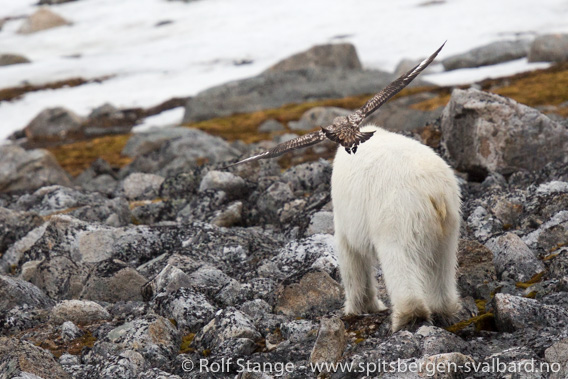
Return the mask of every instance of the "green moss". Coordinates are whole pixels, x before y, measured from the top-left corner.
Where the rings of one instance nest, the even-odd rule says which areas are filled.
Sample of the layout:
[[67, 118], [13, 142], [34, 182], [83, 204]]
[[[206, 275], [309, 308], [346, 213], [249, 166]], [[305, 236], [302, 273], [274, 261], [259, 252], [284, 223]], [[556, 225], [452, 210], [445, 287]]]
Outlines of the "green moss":
[[366, 338], [358, 338], [353, 342], [356, 344], [358, 344], [366, 340], [364, 339]]
[[182, 341], [180, 347], [179, 353], [182, 354], [191, 352], [195, 352], [195, 349], [191, 348], [190, 346], [196, 334], [194, 333], [190, 333], [182, 337]]
[[532, 291], [525, 296], [527, 298], [534, 299], [536, 296], [537, 292], [536, 291]]
[[494, 313], [484, 313], [472, 318], [467, 320], [461, 321], [446, 328], [449, 331], [453, 333], [457, 333], [470, 325], [475, 324], [475, 331], [487, 330], [492, 331], [496, 330], [494, 317]]
[[543, 279], [545, 273], [543, 270], [543, 272], [536, 274], [529, 280], [525, 282], [518, 282], [516, 283], [516, 287], [525, 289], [539, 282]]
[[202, 355], [205, 357], [206, 357], [210, 356], [211, 352], [211, 350], [210, 349], [206, 349], [202, 351]]

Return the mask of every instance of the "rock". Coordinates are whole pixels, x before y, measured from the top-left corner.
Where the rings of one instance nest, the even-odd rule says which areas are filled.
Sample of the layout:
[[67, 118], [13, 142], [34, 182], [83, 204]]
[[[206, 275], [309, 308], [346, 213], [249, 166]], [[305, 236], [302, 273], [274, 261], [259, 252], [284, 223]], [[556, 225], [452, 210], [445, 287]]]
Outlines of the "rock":
[[69, 342], [76, 339], [80, 337], [83, 333], [73, 322], [69, 321], [65, 321], [61, 326], [61, 335], [62, 339], [66, 342]]
[[244, 179], [229, 172], [215, 171], [209, 171], [203, 178], [200, 184], [199, 191], [214, 190], [226, 192], [233, 199], [242, 197], [246, 190], [246, 184]]
[[568, 130], [534, 109], [507, 98], [473, 89], [463, 90], [456, 89], [452, 93], [450, 101], [444, 110], [441, 125], [446, 147], [450, 156], [458, 170], [473, 173], [493, 171], [506, 175], [519, 170], [540, 170], [551, 161], [568, 162], [568, 157], [564, 153], [568, 148]]
[[268, 133], [281, 131], [285, 130], [285, 128], [283, 124], [274, 119], [268, 119], [261, 124], [258, 129], [258, 132], [263, 133]]
[[346, 345], [345, 328], [342, 320], [336, 316], [332, 318], [322, 318], [321, 321], [316, 342], [310, 356], [310, 363], [336, 362], [340, 361]]
[[266, 72], [278, 72], [321, 67], [337, 69], [356, 70], [361, 70], [362, 66], [360, 62], [356, 51], [354, 45], [347, 43], [338, 44], [318, 45], [311, 48], [304, 52], [299, 53], [285, 59], [270, 67]]
[[21, 55], [13, 54], [0, 54], [0, 66], [4, 66], [13, 65], [17, 64], [30, 63], [29, 59]]
[[75, 0], [40, 0], [38, 4], [39, 5], [54, 5], [61, 4], [73, 1], [77, 1]]
[[233, 353], [237, 356], [247, 355], [252, 353], [250, 342], [254, 345], [254, 341], [260, 338], [261, 336], [248, 316], [232, 307], [228, 307], [216, 313], [214, 318], [195, 336], [194, 345], [201, 348], [212, 349], [214, 353], [221, 355], [228, 351], [230, 354], [230, 343], [236, 343], [232, 347], [237, 349]]
[[14, 338], [0, 337], [0, 377], [11, 378], [19, 377], [24, 378], [62, 379], [71, 378], [55, 360], [52, 354], [26, 341], [22, 341]]
[[184, 127], [173, 127], [169, 128], [165, 128], [153, 129], [149, 131], [134, 134], [128, 141], [121, 153], [123, 155], [130, 157], [134, 157], [146, 154], [158, 149], [167, 142], [177, 138], [187, 137], [195, 134], [192, 129]]
[[[394, 76], [398, 77], [405, 74], [416, 66], [420, 64], [426, 57], [421, 57], [423, 58], [417, 59], [403, 58], [397, 65], [394, 71]], [[428, 66], [421, 72], [424, 74], [433, 73], [432, 66]]]
[[47, 8], [43, 7], [39, 9], [26, 19], [24, 23], [19, 30], [18, 33], [23, 34], [28, 34], [61, 26], [65, 25], [69, 25], [70, 23], [62, 17]]
[[65, 185], [70, 185], [71, 183], [67, 174], [59, 165], [53, 155], [45, 150], [39, 149], [27, 151], [16, 145], [5, 145], [0, 147], [0, 155], [2, 158], [0, 161], [0, 192], [33, 191], [41, 187], [54, 184]]
[[492, 210], [495, 215], [501, 222], [505, 228], [509, 228], [516, 225], [521, 215], [523, 210], [523, 206], [521, 202], [517, 201], [510, 201], [506, 199], [499, 199]]
[[545, 305], [536, 300], [498, 293], [494, 299], [496, 325], [499, 331], [506, 332], [510, 332], [527, 328], [539, 328], [544, 327], [565, 328], [568, 324], [568, 309], [552, 305]]
[[422, 336], [422, 351], [424, 355], [433, 355], [457, 352], [464, 352], [469, 348], [468, 343], [456, 335], [441, 328], [433, 326], [421, 326], [416, 332], [416, 334]]
[[156, 311], [163, 316], [175, 320], [179, 329], [186, 333], [197, 332], [213, 318], [217, 309], [210, 303], [204, 295], [191, 288], [180, 288], [170, 293], [162, 292], [154, 299]]
[[489, 291], [487, 285], [492, 282], [497, 278], [493, 261], [493, 254], [491, 250], [478, 242], [473, 240], [465, 240], [461, 239], [459, 242], [458, 257], [458, 285], [459, 291], [462, 297], [471, 296], [476, 299], [482, 299], [489, 300]]
[[314, 214], [311, 219], [305, 236], [310, 236], [316, 234], [334, 234], [334, 225], [333, 212], [325, 211], [321, 211]]
[[145, 300], [150, 300], [157, 294], [163, 293], [168, 294], [182, 287], [191, 287], [192, 282], [190, 277], [185, 272], [170, 264], [166, 264], [166, 265], [159, 274], [154, 277], [151, 281], [145, 284], [143, 292], [146, 293]]
[[161, 367], [167, 365], [178, 352], [181, 339], [179, 332], [170, 321], [160, 316], [150, 315], [133, 320], [117, 327], [109, 332], [105, 338], [99, 342], [95, 343], [94, 350], [100, 344], [102, 348], [102, 343], [109, 342], [121, 350], [133, 350], [139, 353], [154, 367]]
[[329, 191], [332, 168], [330, 163], [324, 160], [320, 160], [315, 162], [310, 162], [291, 167], [282, 174], [281, 181], [290, 184], [292, 189], [295, 193], [300, 191], [303, 192]]
[[343, 295], [341, 286], [326, 273], [318, 271], [313, 271], [306, 274], [296, 283], [289, 284], [279, 290], [275, 311], [290, 317], [306, 317], [324, 314], [331, 310], [340, 308], [343, 301]]
[[2, 232], [0, 235], [0, 256], [2, 256], [7, 249], [18, 240], [26, 235], [30, 231], [44, 222], [35, 212], [24, 212], [14, 211], [0, 207], [0, 229]]
[[211, 221], [211, 224], [220, 227], [229, 227], [240, 224], [242, 222], [243, 202], [237, 201], [228, 205], [227, 208], [217, 213]]
[[201, 181], [201, 175], [193, 169], [193, 172], [180, 173], [174, 176], [170, 176], [165, 179], [160, 189], [160, 197], [165, 198], [184, 199], [196, 193]]
[[506, 234], [488, 241], [486, 245], [494, 254], [494, 261], [496, 273], [500, 279], [504, 280], [508, 279], [517, 282], [524, 282], [529, 280], [534, 276], [543, 272], [544, 268], [542, 262], [538, 260], [531, 250], [527, 246], [518, 236], [512, 233], [506, 233]]
[[[185, 113], [182, 123], [187, 123], [231, 115], [237, 113], [247, 113], [264, 109], [275, 108], [287, 104], [319, 99], [338, 98], [360, 94], [375, 93], [390, 83], [394, 77], [390, 74], [378, 71], [364, 70], [340, 70], [325, 68], [308, 68], [303, 70], [266, 72], [258, 76], [229, 83], [208, 89], [191, 98], [186, 104]], [[414, 81], [410, 86], [421, 84]]]
[[278, 214], [280, 210], [286, 202], [290, 201], [294, 196], [289, 183], [277, 182], [266, 189], [266, 190], [260, 197], [257, 202], [257, 208], [267, 220], [273, 222], [279, 220]]
[[34, 141], [57, 140], [61, 141], [78, 136], [83, 133], [83, 127], [84, 119], [71, 111], [61, 107], [47, 109], [41, 112], [25, 127], [24, 131], [28, 139]]
[[119, 260], [110, 259], [99, 263], [90, 271], [88, 279], [85, 283], [80, 296], [83, 299], [111, 302], [124, 301], [133, 301], [142, 300], [142, 287], [146, 284], [147, 279], [141, 275], [134, 269], [127, 266]]
[[529, 51], [530, 42], [527, 40], [517, 40], [515, 41], [499, 41], [491, 43], [485, 46], [473, 49], [465, 53], [459, 54], [445, 58], [442, 63], [446, 71], [464, 68], [470, 68], [496, 64], [526, 57]]
[[557, 364], [560, 366], [560, 370], [558, 370], [558, 378], [562, 378], [562, 375], [566, 376], [568, 373], [568, 339], [564, 339], [555, 343], [544, 351], [544, 357], [547, 362], [551, 364]]
[[164, 178], [158, 175], [139, 173], [134, 173], [125, 178], [122, 184], [122, 189], [126, 197], [131, 200], [152, 199], [157, 197], [161, 186], [164, 180]]
[[289, 122], [288, 125], [291, 130], [301, 130], [305, 131], [315, 129], [313, 128], [331, 125], [336, 117], [340, 117], [347, 116], [352, 113], [352, 111], [336, 107], [314, 107], [304, 113], [298, 122]]
[[48, 297], [37, 287], [30, 283], [17, 278], [0, 275], [0, 313], [3, 313], [17, 306], [25, 305], [28, 307], [46, 308], [54, 306], [54, 302]]
[[537, 62], [541, 61], [548, 62], [561, 62], [568, 61], [568, 34], [549, 34], [536, 37], [534, 41], [532, 42], [528, 56], [528, 62]]
[[111, 317], [107, 310], [98, 304], [92, 301], [78, 300], [65, 300], [59, 303], [52, 309], [51, 320], [57, 324], [61, 324], [67, 321], [70, 321], [76, 324], [87, 324], [101, 320], [109, 320]]

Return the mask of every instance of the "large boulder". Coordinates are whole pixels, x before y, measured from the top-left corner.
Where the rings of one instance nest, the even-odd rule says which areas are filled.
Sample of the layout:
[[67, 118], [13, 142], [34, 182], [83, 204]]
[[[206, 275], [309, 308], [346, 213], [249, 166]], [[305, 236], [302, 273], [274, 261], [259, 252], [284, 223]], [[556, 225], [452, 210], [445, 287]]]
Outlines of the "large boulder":
[[[235, 81], [208, 89], [198, 94], [187, 102], [182, 123], [188, 123], [218, 117], [228, 116], [237, 113], [244, 113], [279, 107], [286, 104], [303, 102], [311, 100], [339, 98], [361, 94], [369, 94], [376, 93], [394, 79], [393, 75], [385, 72], [370, 70], [347, 70], [324, 68], [306, 68], [301, 70], [267, 72], [255, 77]], [[420, 81], [415, 81], [410, 85], [420, 85]]]
[[497, 41], [481, 47], [475, 48], [467, 52], [451, 56], [443, 60], [442, 63], [446, 71], [464, 68], [470, 68], [491, 65], [521, 58], [526, 57], [529, 50], [530, 42], [526, 40], [518, 40], [516, 41]]
[[360, 62], [354, 45], [346, 42], [341, 44], [336, 44], [318, 45], [311, 48], [306, 51], [299, 53], [285, 59], [270, 67], [267, 72], [287, 71], [294, 70], [317, 67], [323, 67], [337, 69], [359, 70], [363, 67]]
[[0, 337], [0, 378], [33, 378], [56, 379], [71, 378], [56, 361], [51, 353], [26, 341], [19, 340], [14, 338]]
[[444, 110], [441, 124], [444, 140], [450, 156], [458, 170], [477, 174], [489, 171], [506, 175], [523, 169], [533, 171], [542, 169], [548, 162], [568, 162], [568, 130], [562, 125], [552, 120], [538, 111], [508, 98], [474, 89], [463, 90], [457, 89], [452, 92], [451, 100]]
[[0, 192], [5, 192], [26, 191], [30, 192], [47, 185], [58, 184], [68, 186], [72, 183], [65, 171], [61, 168], [52, 154], [45, 150], [39, 149], [27, 151], [20, 147], [15, 145], [0, 146], [0, 155], [2, 158], [0, 161]]
[[21, 55], [13, 54], [0, 54], [0, 66], [4, 66], [13, 65], [17, 64], [30, 63], [29, 59]]
[[40, 8], [26, 19], [24, 23], [21, 27], [18, 32], [21, 34], [28, 34], [69, 24], [69, 22], [59, 15], [55, 13], [47, 8]]
[[528, 57], [529, 62], [537, 62], [541, 61], [550, 62], [559, 62], [568, 61], [568, 34], [550, 34], [546, 35], [543, 35], [536, 38], [531, 45]]

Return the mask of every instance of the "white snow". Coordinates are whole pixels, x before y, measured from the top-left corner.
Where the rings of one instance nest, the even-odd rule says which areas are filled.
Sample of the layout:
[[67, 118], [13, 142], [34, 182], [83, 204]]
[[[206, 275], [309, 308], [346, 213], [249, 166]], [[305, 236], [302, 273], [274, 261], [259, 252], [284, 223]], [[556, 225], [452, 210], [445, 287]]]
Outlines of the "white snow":
[[[420, 6], [424, 0], [402, 0], [394, 1], [360, 0], [356, 2], [333, 0], [291, 0], [275, 2], [264, 0], [205, 0], [189, 2], [158, 0], [81, 0], [49, 7], [74, 24], [28, 35], [16, 34], [24, 19], [7, 21], [0, 32], [0, 53], [20, 53], [32, 60], [31, 64], [0, 67], [0, 89], [26, 83], [41, 84], [74, 77], [95, 78], [111, 76], [107, 81], [70, 88], [29, 93], [17, 101], [0, 103], [0, 140], [24, 126], [45, 107], [63, 106], [83, 115], [106, 102], [118, 107], [144, 107], [156, 105], [172, 97], [189, 96], [217, 84], [258, 74], [281, 59], [317, 44], [333, 42], [353, 42], [365, 67], [392, 71], [402, 58], [420, 58], [428, 55], [444, 41], [449, 40], [439, 58], [463, 52], [498, 40], [522, 37], [533, 38], [537, 33], [568, 32], [568, 3], [563, 0], [448, 0], [440, 5]], [[491, 76], [500, 76], [544, 66], [520, 60], [495, 66], [427, 75], [426, 79], [438, 84], [451, 84], [472, 82]], [[0, 18], [31, 15], [36, 9], [37, 0], [0, 0]], [[251, 64], [237, 65], [233, 62], [252, 60]], [[172, 21], [157, 27], [162, 21]]]
[[156, 115], [145, 118], [143, 123], [134, 127], [133, 130], [135, 132], [144, 132], [150, 129], [155, 128], [171, 126], [178, 126], [184, 114], [184, 107], [177, 107], [166, 111], [164, 111]]

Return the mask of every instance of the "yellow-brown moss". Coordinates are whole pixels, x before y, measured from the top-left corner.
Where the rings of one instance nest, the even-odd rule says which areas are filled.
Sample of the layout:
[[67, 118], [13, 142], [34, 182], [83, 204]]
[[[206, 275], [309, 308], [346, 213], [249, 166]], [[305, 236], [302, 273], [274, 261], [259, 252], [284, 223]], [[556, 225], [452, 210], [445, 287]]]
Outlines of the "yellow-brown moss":
[[14, 87], [5, 88], [0, 90], [0, 101], [11, 101], [17, 99], [26, 93], [44, 90], [51, 90], [66, 87], [74, 87], [89, 83], [95, 82], [99, 83], [107, 79], [111, 78], [111, 76], [108, 76], [99, 78], [87, 80], [82, 78], [72, 78], [40, 85], [34, 85], [30, 84]]
[[534, 275], [530, 280], [523, 282], [518, 282], [516, 283], [516, 287], [525, 289], [539, 282], [543, 279], [545, 273], [544, 271], [542, 272]]
[[120, 155], [123, 149], [131, 135], [129, 134], [120, 135], [106, 136], [85, 141], [76, 142], [68, 144], [46, 148], [52, 153], [63, 168], [72, 175], [76, 176], [91, 165], [97, 158], [101, 158], [105, 160], [112, 166], [121, 167], [131, 162], [132, 158]]
[[470, 319], [459, 322], [448, 327], [445, 329], [453, 333], [457, 333], [472, 324], [475, 324], [475, 331], [487, 330], [492, 331], [496, 330], [495, 325], [495, 319], [493, 313], [484, 313]]
[[190, 333], [188, 334], [183, 336], [182, 339], [179, 352], [181, 354], [183, 354], [191, 352], [195, 352], [195, 349], [190, 347], [191, 344], [196, 334], [194, 333]]

